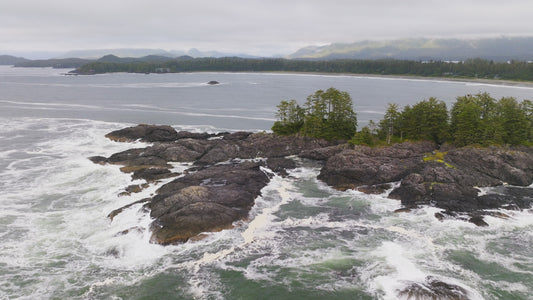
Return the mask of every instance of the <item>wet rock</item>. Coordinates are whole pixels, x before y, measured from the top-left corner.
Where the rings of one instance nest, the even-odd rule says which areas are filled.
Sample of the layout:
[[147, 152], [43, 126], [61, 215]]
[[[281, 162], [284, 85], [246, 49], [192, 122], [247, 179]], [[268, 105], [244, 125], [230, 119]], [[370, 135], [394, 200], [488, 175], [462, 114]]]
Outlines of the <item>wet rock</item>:
[[404, 205], [423, 204], [430, 204], [447, 210], [463, 212], [472, 212], [486, 209], [509, 208], [513, 207], [520, 208], [529, 208], [533, 202], [532, 192], [530, 188], [502, 188], [500, 193], [489, 194], [479, 196], [478, 186], [492, 187], [501, 185], [508, 180], [513, 180], [514, 184], [529, 185], [533, 180], [533, 175], [530, 163], [533, 157], [530, 153], [502, 148], [493, 147], [484, 149], [470, 148], [452, 149], [446, 154], [444, 162], [425, 162], [420, 171], [410, 174], [403, 179], [400, 186], [390, 194], [391, 198], [400, 199]]
[[151, 216], [155, 219], [152, 225], [152, 241], [162, 244], [170, 244], [184, 242], [190, 238], [207, 231], [216, 231], [231, 227], [233, 222], [247, 217], [248, 213], [262, 189], [269, 181], [268, 176], [260, 170], [261, 162], [242, 162], [244, 163], [218, 165], [205, 168], [176, 179], [160, 188], [150, 204]]
[[131, 149], [111, 155], [106, 161], [109, 163], [123, 165], [127, 167], [133, 167], [124, 169], [124, 172], [133, 172], [138, 169], [152, 167], [167, 168], [171, 167], [164, 158], [158, 156], [145, 153], [146, 150], [141, 148], [137, 148], [135, 149]]
[[405, 288], [399, 291], [398, 292], [398, 296], [402, 298], [409, 299], [428, 299], [451, 300], [466, 300], [470, 299], [468, 296], [468, 292], [463, 288], [457, 285], [447, 283], [439, 280], [428, 275], [425, 282], [421, 283], [415, 282], [411, 283]]
[[477, 226], [481, 227], [485, 227], [489, 226], [488, 223], [485, 222], [483, 218], [483, 216], [475, 215], [476, 216], [472, 216], [468, 221], [471, 223], [475, 224]]
[[220, 136], [219, 134], [199, 133], [195, 133], [186, 131], [178, 131], [176, 135], [176, 139], [200, 139], [207, 140], [207, 139], [215, 137]]
[[145, 203], [150, 201], [152, 199], [148, 198], [145, 198], [129, 204], [114, 210], [109, 214], [108, 215], [107, 217], [111, 219], [112, 222], [114, 218], [114, 217], [119, 214], [124, 210], [133, 206], [137, 204]]
[[127, 187], [126, 187], [125, 191], [119, 194], [119, 196], [128, 196], [132, 194], [133, 193], [138, 193], [149, 186], [148, 184], [140, 184], [142, 185], [137, 184], [135, 185], [130, 185]]
[[107, 162], [107, 158], [102, 156], [94, 156], [87, 158], [90, 160], [94, 163], [96, 164], [105, 165]]
[[399, 181], [409, 174], [417, 171], [422, 167], [424, 154], [435, 149], [435, 145], [431, 143], [423, 142], [421, 143], [409, 143], [397, 144], [393, 146], [384, 148], [372, 148], [363, 146], [359, 146], [354, 149], [348, 149], [341, 152], [328, 159], [317, 178], [332, 186], [341, 189], [348, 187], [356, 187], [366, 185], [372, 185]]
[[442, 221], [446, 218], [445, 217], [442, 213], [438, 212], [434, 214], [435, 218], [437, 218], [439, 221], [444, 222]]
[[106, 137], [114, 141], [123, 142], [130, 142], [139, 140], [145, 142], [163, 142], [172, 141], [177, 139], [177, 133], [175, 129], [170, 126], [166, 125], [153, 125], [142, 124], [135, 126], [126, 128], [114, 131], [106, 135]]
[[170, 170], [162, 168], [143, 168], [133, 172], [132, 177], [133, 180], [139, 179], [143, 179], [149, 182], [157, 181], [158, 180], [173, 177], [180, 175], [179, 173], [175, 173], [170, 171]]
[[254, 133], [251, 132], [240, 131], [236, 132], [224, 135], [223, 138], [225, 140], [244, 140]]
[[399, 208], [401, 209], [397, 209], [393, 212], [396, 213], [403, 213], [410, 212], [413, 210], [410, 208]]
[[294, 160], [287, 158], [268, 158], [266, 162], [268, 168], [272, 170], [274, 172], [284, 177], [288, 175], [287, 170], [296, 168], [296, 164]]
[[392, 187], [392, 186], [393, 185], [385, 183], [387, 184], [381, 184], [365, 186], [361, 186], [357, 188], [357, 190], [366, 194], [382, 194], [386, 191]]
[[302, 151], [299, 156], [303, 158], [306, 158], [316, 160], [326, 160], [343, 151], [350, 148], [348, 144], [340, 144], [342, 145], [337, 145], [325, 147], [311, 149]]

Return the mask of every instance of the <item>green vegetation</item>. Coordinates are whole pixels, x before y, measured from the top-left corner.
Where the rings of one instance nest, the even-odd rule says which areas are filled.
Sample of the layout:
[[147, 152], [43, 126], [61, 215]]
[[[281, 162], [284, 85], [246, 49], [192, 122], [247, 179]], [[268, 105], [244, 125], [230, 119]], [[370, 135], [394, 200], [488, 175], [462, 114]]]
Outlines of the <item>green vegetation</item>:
[[531, 143], [532, 118], [530, 108], [531, 101], [526, 100], [522, 103], [518, 103], [514, 98], [505, 97], [497, 101], [486, 93], [474, 95], [468, 95], [458, 98], [451, 111], [451, 126], [454, 143], [459, 146], [474, 144], [488, 145], [491, 144], [509, 144], [514, 145]]
[[448, 152], [444, 152], [436, 150], [430, 155], [426, 155], [423, 159], [425, 162], [431, 162], [429, 161], [445, 164], [446, 167], [450, 168], [455, 169], [455, 166], [452, 165], [444, 160], [447, 153]]
[[533, 81], [533, 63], [517, 61], [505, 62], [496, 62], [479, 59], [474, 59], [458, 62], [428, 61], [430, 62], [386, 59], [378, 60], [366, 60], [344, 59], [324, 61], [277, 59], [249, 59], [233, 57], [215, 58], [201, 58], [181, 57], [165, 61], [137, 61], [129, 62], [125, 61], [113, 62], [100, 61], [88, 63], [78, 68], [75, 72], [81, 74], [91, 74], [115, 72], [150, 73], [157, 73], [157, 69], [172, 73], [181, 72], [212, 71], [247, 72], [277, 72], [281, 71], [296, 72], [350, 73], [355, 74], [400, 75], [436, 77], [500, 79]]
[[341, 139], [349, 139], [353, 137], [356, 132], [357, 126], [357, 119], [356, 114], [353, 110], [353, 104], [350, 95], [346, 92], [342, 92], [334, 88], [330, 88], [325, 91], [319, 90], [308, 97], [303, 108], [298, 105], [295, 100], [283, 101], [278, 106], [278, 111], [276, 115], [279, 121], [275, 122], [272, 129], [276, 134], [284, 135], [297, 133], [306, 136], [330, 140]]
[[[377, 125], [372, 121], [356, 133], [357, 119], [352, 107], [352, 101], [349, 94], [331, 88], [325, 91], [320, 90], [309, 96], [303, 108], [299, 106], [295, 100], [283, 101], [278, 105], [277, 120], [272, 128], [275, 133], [282, 135], [296, 134], [330, 140], [339, 139], [350, 139], [350, 143], [370, 146], [395, 142], [426, 140], [432, 141], [438, 144], [451, 143], [457, 146], [475, 145], [533, 145], [533, 102], [529, 100], [518, 102], [515, 98], [507, 97], [496, 100], [486, 93], [458, 97], [449, 113], [444, 101], [433, 98], [421, 101], [412, 106], [405, 106], [401, 112], [397, 104], [388, 104], [384, 117]], [[443, 161], [443, 153], [437, 153], [426, 160]]]

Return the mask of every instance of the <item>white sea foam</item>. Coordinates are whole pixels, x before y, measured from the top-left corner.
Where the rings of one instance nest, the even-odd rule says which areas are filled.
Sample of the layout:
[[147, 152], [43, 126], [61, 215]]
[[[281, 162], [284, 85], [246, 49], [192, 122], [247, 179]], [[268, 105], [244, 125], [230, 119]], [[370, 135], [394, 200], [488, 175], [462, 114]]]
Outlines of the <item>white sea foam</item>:
[[[35, 283], [25, 289], [13, 284], [10, 295], [18, 295], [30, 298], [51, 297], [59, 285], [76, 289], [69, 281], [78, 281], [77, 276], [85, 276], [84, 282], [93, 280], [89, 274], [75, 275], [77, 271], [95, 263], [105, 268], [117, 268], [121, 270], [144, 268], [167, 253], [168, 249], [148, 242], [147, 225], [150, 221], [147, 213], [138, 212], [139, 206], [126, 210], [111, 225], [106, 215], [120, 203], [128, 205], [128, 200], [116, 196], [130, 181], [129, 175], [122, 173], [114, 166], [104, 167], [91, 163], [86, 157], [94, 155], [106, 155], [129, 148], [131, 145], [115, 143], [103, 138], [104, 133], [123, 125], [79, 120], [51, 120], [26, 120], [22, 122], [8, 122], [11, 130], [39, 130], [49, 137], [29, 142], [25, 148], [18, 144], [18, 152], [23, 153], [23, 157], [7, 157], [11, 161], [8, 167], [0, 171], [0, 178], [5, 187], [0, 192], [0, 203], [3, 209], [0, 215], [0, 222], [9, 222], [9, 227], [0, 231], [3, 239], [0, 249], [5, 267], [17, 269], [21, 272], [29, 272]], [[14, 280], [4, 273], [0, 277], [0, 284]], [[132, 227], [145, 229], [141, 230], [132, 229], [126, 234], [116, 234]], [[55, 263], [63, 268], [57, 269], [52, 267]]]
[[164, 88], [190, 88], [194, 87], [211, 86], [205, 82], [140, 82], [138, 83], [120, 83], [114, 84], [110, 83], [102, 84], [90, 84], [89, 87], [102, 88], [134, 88], [141, 89]]
[[80, 104], [65, 103], [51, 102], [34, 102], [20, 101], [0, 100], [0, 103], [4, 103], [8, 104], [19, 105], [26, 107], [32, 107], [46, 109], [61, 109], [74, 108], [95, 109], [101, 109], [103, 108], [99, 106]]

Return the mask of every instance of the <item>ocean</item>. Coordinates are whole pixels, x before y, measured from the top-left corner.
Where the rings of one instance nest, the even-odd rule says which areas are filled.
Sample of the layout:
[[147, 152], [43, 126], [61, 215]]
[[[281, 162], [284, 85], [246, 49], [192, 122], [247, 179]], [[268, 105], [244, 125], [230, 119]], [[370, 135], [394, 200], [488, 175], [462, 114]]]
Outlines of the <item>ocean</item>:
[[[139, 205], [134, 205], [111, 220], [107, 216], [112, 210], [150, 196], [168, 179], [130, 196], [118, 196], [132, 182], [130, 176], [119, 171], [119, 166], [93, 164], [87, 157], [98, 155], [105, 156], [131, 148], [148, 146], [143, 143], [115, 143], [103, 137], [110, 131], [141, 123], [171, 125], [178, 130], [217, 132], [242, 130], [267, 131], [275, 120], [276, 105], [282, 100], [295, 99], [301, 103], [316, 90], [332, 87], [351, 93], [360, 125], [380, 120], [388, 102], [409, 105], [433, 96], [451, 105], [458, 96], [486, 92], [496, 98], [512, 96], [518, 99], [533, 99], [533, 87], [464, 82], [356, 76], [255, 73], [111, 74], [88, 76], [64, 76], [68, 70], [0, 67], [0, 299], [398, 299], [398, 291], [431, 278], [458, 286], [467, 291], [469, 299], [533, 299], [533, 211], [503, 211], [511, 219], [485, 217], [488, 227], [481, 227], [459, 220], [438, 221], [434, 216], [438, 209], [426, 206], [408, 213], [394, 213], [401, 203], [387, 198], [387, 194], [369, 195], [354, 191], [336, 191], [316, 179], [321, 166], [316, 162], [297, 159], [298, 167], [286, 178], [275, 176], [257, 199], [248, 219], [235, 223], [233, 229], [207, 234], [204, 239], [171, 246], [150, 244], [150, 215]], [[185, 170], [191, 164], [174, 164], [176, 170]], [[220, 81], [220, 85], [207, 85], [210, 80]]]

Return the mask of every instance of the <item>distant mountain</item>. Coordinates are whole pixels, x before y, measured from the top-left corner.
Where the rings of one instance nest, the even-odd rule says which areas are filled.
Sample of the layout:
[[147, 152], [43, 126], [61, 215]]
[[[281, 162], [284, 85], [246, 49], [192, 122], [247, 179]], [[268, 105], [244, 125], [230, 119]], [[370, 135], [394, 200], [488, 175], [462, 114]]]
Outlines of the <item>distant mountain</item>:
[[[233, 53], [214, 51], [201, 51], [195, 48], [191, 48], [186, 52], [183, 53], [194, 58], [209, 57], [217, 58], [224, 57], [231, 57], [250, 58], [258, 58], [260, 57], [241, 53]], [[182, 53], [178, 51], [174, 51], [176, 52], [171, 52], [174, 53]]]
[[95, 61], [99, 62], [118, 63], [142, 62], [163, 62], [175, 59], [175, 58], [167, 56], [153, 55], [149, 55], [141, 57], [119, 57], [115, 55], [110, 54], [102, 57]]
[[9, 55], [0, 55], [0, 65], [14, 65], [18, 63], [21, 63], [29, 60], [26, 59], [21, 57], [17, 57]]
[[471, 39], [430, 39], [426, 38], [393, 40], [389, 41], [365, 41], [347, 44], [336, 43], [324, 46], [310, 46], [300, 49], [286, 58], [293, 59], [318, 59], [322, 60], [341, 59], [394, 59], [417, 60], [440, 60], [449, 61], [464, 60], [474, 58], [480, 58], [497, 61], [518, 60], [524, 60], [529, 61], [533, 60], [533, 37], [503, 37], [499, 38]]
[[76, 68], [80, 66], [93, 61], [93, 60], [84, 59], [76, 58], [66, 58], [64, 59], [55, 59], [33, 60], [28, 60], [19, 62], [14, 65], [16, 67], [43, 67], [64, 68]]
[[69, 58], [73, 57], [89, 59], [97, 59], [107, 55], [114, 55], [120, 57], [132, 57], [137, 58], [150, 55], [164, 56], [171, 57], [176, 56], [167, 51], [160, 49], [139, 49], [121, 48], [116, 49], [104, 49], [82, 50], [75, 50], [67, 52], [56, 58]]
[[232, 57], [253, 58], [257, 58], [257, 56], [248, 55], [248, 54], [228, 53], [216, 51], [201, 51], [195, 48], [192, 48], [186, 51], [178, 50], [174, 50], [168, 51], [160, 49], [138, 49], [121, 48], [117, 49], [106, 49], [80, 50], [70, 51], [56, 58], [69, 58], [74, 57], [88, 59], [98, 59], [104, 56], [112, 55], [123, 58], [138, 58], [150, 56], [166, 57], [170, 57], [172, 58], [186, 55], [194, 58], [203, 57]]

